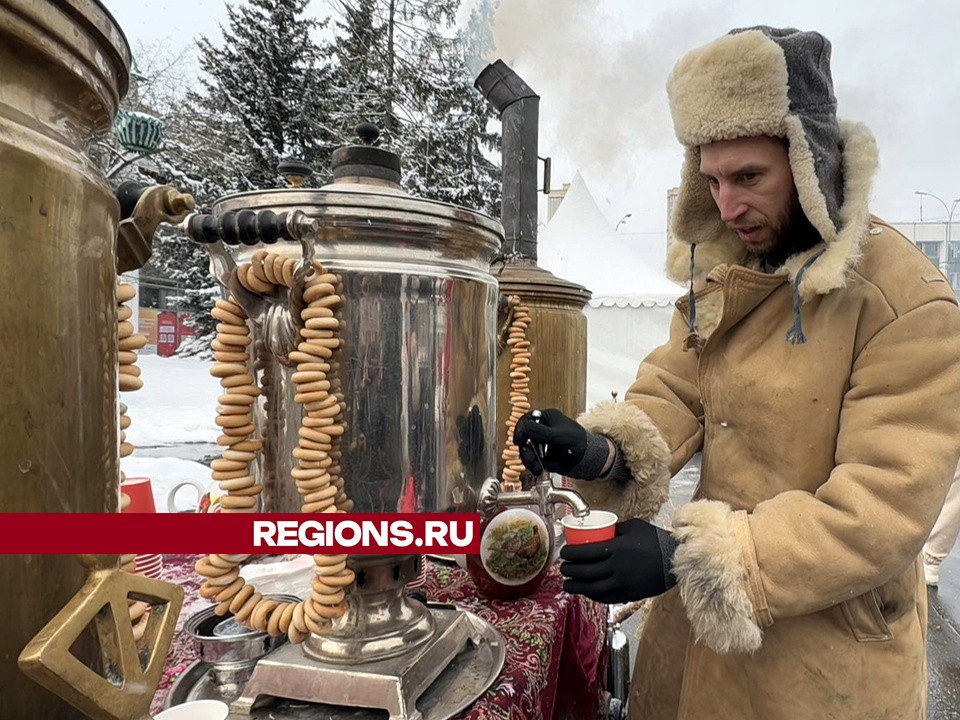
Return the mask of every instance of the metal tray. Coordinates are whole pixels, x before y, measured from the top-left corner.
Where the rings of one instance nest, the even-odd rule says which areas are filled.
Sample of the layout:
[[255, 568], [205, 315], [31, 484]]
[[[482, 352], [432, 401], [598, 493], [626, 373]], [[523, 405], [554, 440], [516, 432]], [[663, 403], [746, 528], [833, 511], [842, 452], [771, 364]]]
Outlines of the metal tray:
[[[489, 688], [500, 674], [504, 663], [506, 651], [502, 635], [489, 623], [472, 613], [464, 612], [483, 638], [479, 646], [469, 646], [459, 654], [419, 699], [416, 704], [424, 720], [447, 720], [467, 708]], [[282, 701], [271, 706], [255, 709], [250, 716], [229, 715], [228, 720], [332, 720], [369, 720], [373, 718], [387, 718], [387, 713], [383, 711], [287, 701]], [[224, 696], [213, 682], [210, 673], [211, 666], [198, 660], [189, 666], [172, 686], [165, 704], [165, 708], [199, 699], [216, 699], [230, 704], [237, 696]]]

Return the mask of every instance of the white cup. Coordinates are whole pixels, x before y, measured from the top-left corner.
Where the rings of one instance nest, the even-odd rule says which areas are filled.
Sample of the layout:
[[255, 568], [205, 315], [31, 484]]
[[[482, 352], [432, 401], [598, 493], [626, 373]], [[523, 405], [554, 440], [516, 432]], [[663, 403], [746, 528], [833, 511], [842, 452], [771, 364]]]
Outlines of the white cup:
[[154, 716], [155, 720], [226, 720], [229, 714], [229, 707], [225, 703], [215, 700], [198, 700], [177, 705], [165, 710]]
[[171, 513], [178, 512], [175, 501], [177, 493], [184, 487], [192, 487], [196, 489], [197, 493], [197, 499], [192, 503], [193, 507], [193, 511], [195, 511], [200, 499], [206, 491], [204, 485], [197, 481], [189, 480], [180, 483], [173, 488], [169, 493], [167, 499], [167, 511]]

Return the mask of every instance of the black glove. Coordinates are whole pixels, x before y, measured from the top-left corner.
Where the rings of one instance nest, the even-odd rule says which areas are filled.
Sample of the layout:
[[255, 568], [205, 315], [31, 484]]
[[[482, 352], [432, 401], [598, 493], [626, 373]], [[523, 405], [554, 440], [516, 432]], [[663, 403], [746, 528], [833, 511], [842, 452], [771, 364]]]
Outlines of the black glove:
[[671, 572], [672, 560], [677, 545], [669, 533], [640, 519], [631, 519], [616, 525], [616, 537], [610, 541], [577, 545], [565, 545], [561, 551], [561, 573], [569, 579], [564, 582], [563, 589], [570, 593], [582, 594], [596, 601], [609, 604], [629, 602], [659, 595], [675, 585], [676, 579]]
[[[610, 446], [604, 437], [591, 433], [556, 408], [525, 413], [516, 423], [513, 439], [514, 444], [519, 448], [520, 458], [526, 468], [538, 475], [543, 469], [570, 477], [587, 480], [591, 480], [600, 475], [609, 457]], [[540, 412], [539, 422], [534, 417], [535, 412]], [[544, 459], [541, 468], [538, 452]], [[537, 444], [536, 451], [527, 441]]]

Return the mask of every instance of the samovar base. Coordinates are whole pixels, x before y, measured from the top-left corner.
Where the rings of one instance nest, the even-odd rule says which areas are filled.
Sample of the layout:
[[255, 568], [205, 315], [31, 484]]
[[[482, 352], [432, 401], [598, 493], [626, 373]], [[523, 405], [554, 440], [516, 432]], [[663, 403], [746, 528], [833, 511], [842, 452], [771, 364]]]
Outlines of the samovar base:
[[[383, 660], [346, 666], [323, 663], [306, 656], [300, 647], [290, 644], [282, 646], [259, 661], [241, 695], [232, 702], [229, 720], [255, 719], [296, 720], [301, 719], [345, 720], [371, 717], [370, 709], [385, 711], [390, 720], [442, 720], [451, 717], [470, 705], [493, 683], [503, 666], [505, 649], [502, 637], [494, 627], [474, 614], [446, 608], [431, 608], [437, 627], [435, 639], [408, 654]], [[169, 705], [210, 695], [223, 699], [205, 676], [201, 676], [194, 688], [172, 689]]]
[[311, 634], [302, 645], [303, 653], [320, 663], [352, 666], [372, 663], [395, 657], [411, 655], [416, 647], [429, 644], [437, 631], [433, 615], [425, 605], [407, 595], [405, 587], [420, 575], [422, 559], [421, 555], [361, 555], [349, 557], [347, 564], [357, 575], [342, 618], [335, 619], [328, 633], [321, 635]]

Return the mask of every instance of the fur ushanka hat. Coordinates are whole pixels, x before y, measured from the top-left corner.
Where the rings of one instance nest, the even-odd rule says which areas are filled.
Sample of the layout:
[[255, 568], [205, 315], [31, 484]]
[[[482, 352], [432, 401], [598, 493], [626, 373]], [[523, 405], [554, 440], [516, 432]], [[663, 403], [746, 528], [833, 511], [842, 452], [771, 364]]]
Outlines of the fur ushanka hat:
[[[824, 242], [787, 260], [784, 266], [796, 288], [798, 301], [842, 287], [857, 258], [860, 243], [869, 226], [868, 197], [878, 158], [873, 134], [862, 124], [838, 121], [830, 67], [831, 45], [820, 33], [761, 26], [737, 30], [687, 54], [678, 62], [668, 80], [667, 89], [676, 135], [686, 149], [678, 196], [671, 219], [673, 242], [668, 254], [668, 275], [681, 282], [702, 281], [712, 268], [721, 263], [744, 263], [747, 251], [735, 232], [724, 226], [706, 180], [699, 174], [700, 144], [763, 135], [787, 139], [789, 146], [789, 159], [801, 207]], [[691, 263], [691, 245], [696, 245], [695, 263]]]

